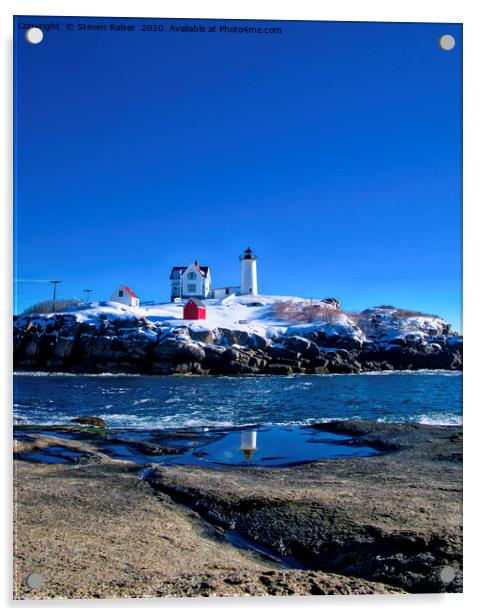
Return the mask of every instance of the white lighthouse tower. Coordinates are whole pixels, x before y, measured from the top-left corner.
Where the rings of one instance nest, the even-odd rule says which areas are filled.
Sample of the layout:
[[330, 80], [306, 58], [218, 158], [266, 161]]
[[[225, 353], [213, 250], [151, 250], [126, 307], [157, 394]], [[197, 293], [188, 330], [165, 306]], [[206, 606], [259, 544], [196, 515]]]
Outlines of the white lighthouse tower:
[[241, 264], [241, 294], [248, 294], [257, 295], [258, 293], [257, 278], [257, 257], [253, 255], [252, 249], [248, 247], [240, 258]]

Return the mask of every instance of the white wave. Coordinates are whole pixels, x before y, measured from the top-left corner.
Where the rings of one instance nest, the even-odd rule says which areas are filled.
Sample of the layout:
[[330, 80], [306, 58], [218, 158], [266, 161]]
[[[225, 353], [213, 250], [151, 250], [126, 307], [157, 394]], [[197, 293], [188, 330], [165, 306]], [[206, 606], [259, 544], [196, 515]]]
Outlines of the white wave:
[[306, 383], [300, 382], [302, 383], [298, 383], [285, 386], [283, 389], [284, 392], [299, 389], [304, 389], [313, 385], [312, 383]]
[[[193, 419], [189, 420], [185, 420], [181, 427], [197, 428], [212, 427], [216, 427], [220, 428], [227, 427], [232, 427], [239, 424], [228, 421], [203, 421]], [[177, 427], [177, 424], [168, 424], [170, 425], [165, 427]], [[240, 424], [243, 425], [253, 425], [251, 424]]]
[[453, 414], [455, 415], [437, 414], [431, 415], [415, 415], [401, 418], [399, 417], [385, 417], [377, 418], [377, 423], [414, 423], [437, 426], [463, 426], [463, 419], [461, 415]]
[[131, 414], [113, 413], [111, 414], [102, 414], [102, 418], [106, 421], [127, 420], [135, 421], [147, 419], [138, 415]]
[[[370, 371], [359, 373], [338, 374], [336, 373], [314, 375], [316, 374], [296, 374], [284, 376], [278, 375], [249, 375], [249, 374], [237, 376], [215, 376], [203, 377], [219, 380], [223, 379], [237, 381], [241, 379], [248, 379], [253, 380], [260, 379], [307, 379], [309, 378], [356, 377], [390, 375], [412, 375], [417, 374], [447, 376], [462, 376], [463, 371], [438, 369], [440, 370], [428, 369], [420, 369], [418, 370], [392, 370]], [[153, 378], [157, 379], [178, 378], [185, 380], [203, 378], [198, 375], [154, 375], [123, 373], [80, 373], [58, 372], [26, 371], [14, 371], [13, 376], [57, 377], [74, 377], [119, 378], [123, 377], [136, 378]]]
[[370, 371], [358, 373], [339, 374], [335, 373], [314, 375], [315, 374], [303, 375], [294, 375], [292, 376], [308, 378], [309, 377], [323, 378], [344, 377], [355, 378], [355, 377], [378, 376], [388, 376], [392, 375], [401, 376], [428, 375], [454, 377], [460, 377], [463, 375], [463, 371], [453, 370], [448, 370], [421, 369], [417, 370], [392, 370]]
[[130, 377], [134, 378], [145, 377], [146, 375], [139, 374], [121, 373], [80, 373], [58, 372], [29, 371], [28, 371], [14, 371], [13, 374], [15, 376], [24, 376], [47, 377], [117, 377]]
[[422, 424], [431, 425], [440, 425], [455, 426], [459, 426], [463, 425], [463, 420], [462, 416], [458, 415], [446, 416], [433, 416], [421, 415], [418, 420], [418, 423]]
[[[35, 418], [29, 418], [25, 421], [20, 422], [26, 425], [54, 426], [67, 425], [71, 425], [71, 416], [69, 416], [69, 419], [62, 419], [61, 417], [57, 417], [49, 419], [44, 419], [38, 420], [34, 417]], [[18, 422], [13, 422], [16, 423]]]

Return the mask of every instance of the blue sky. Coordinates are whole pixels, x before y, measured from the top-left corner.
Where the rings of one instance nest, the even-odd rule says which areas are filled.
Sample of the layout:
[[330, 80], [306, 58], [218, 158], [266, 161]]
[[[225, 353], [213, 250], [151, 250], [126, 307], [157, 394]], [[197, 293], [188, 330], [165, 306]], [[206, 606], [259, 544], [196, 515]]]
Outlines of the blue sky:
[[[197, 260], [211, 266], [215, 287], [239, 282], [239, 255], [249, 243], [258, 255], [260, 293], [339, 298], [344, 309], [355, 310], [383, 303], [440, 314], [460, 328], [461, 273], [461, 25], [415, 24], [226, 21], [218, 20], [153, 20], [17, 17], [15, 30], [15, 277], [24, 280], [62, 279], [61, 297], [81, 297], [83, 289], [92, 287], [94, 299], [106, 299], [119, 283], [130, 285], [143, 300], [166, 300], [170, 268]], [[280, 26], [281, 34], [141, 32], [141, 23]], [[49, 283], [17, 283], [17, 311], [51, 294]], [[47, 32], [40, 45], [27, 44], [19, 23], [60, 23], [60, 30]], [[77, 31], [78, 24], [136, 24], [135, 32]], [[458, 44], [452, 52], [441, 51], [437, 39], [446, 32], [454, 35]]]

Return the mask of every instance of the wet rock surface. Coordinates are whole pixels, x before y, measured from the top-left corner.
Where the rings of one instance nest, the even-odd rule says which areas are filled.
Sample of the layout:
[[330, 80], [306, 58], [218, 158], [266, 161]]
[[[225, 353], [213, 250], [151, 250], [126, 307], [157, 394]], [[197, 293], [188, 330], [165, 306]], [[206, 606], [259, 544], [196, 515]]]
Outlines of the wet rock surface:
[[[460, 592], [462, 588], [462, 428], [347, 421], [318, 424], [319, 431], [348, 436], [353, 445], [374, 447], [382, 453], [373, 457], [320, 460], [313, 463], [276, 468], [221, 466], [215, 468], [142, 464], [112, 459], [104, 443], [133, 444], [134, 450], [153, 457], [187, 450], [193, 438], [207, 444], [217, 437], [214, 433], [153, 430], [134, 434], [119, 430], [100, 432], [85, 426], [20, 426], [16, 428], [16, 596], [181, 596], [295, 594], [340, 594], [390, 592]], [[49, 582], [39, 592], [26, 589], [23, 580], [30, 571], [39, 571]], [[440, 573], [445, 566], [454, 569], [455, 579], [444, 583]], [[54, 447], [56, 456], [66, 455], [64, 459], [48, 460]]]
[[101, 418], [93, 416], [82, 416], [80, 417], [74, 418], [71, 420], [73, 423], [77, 423], [83, 425], [93, 426], [97, 428], [104, 429], [106, 428], [106, 421]]
[[[223, 467], [218, 469], [158, 466], [147, 479], [156, 492], [167, 495], [197, 512], [210, 523], [227, 531], [234, 530], [249, 540], [268, 547], [281, 557], [293, 557], [309, 569], [346, 575], [392, 585], [410, 592], [461, 592], [462, 544], [462, 432], [461, 428], [345, 421], [322, 424], [323, 430], [352, 434], [353, 443], [369, 445], [385, 451], [385, 455], [361, 459], [322, 460], [306, 465], [275, 469]], [[446, 566], [454, 568], [455, 578], [449, 583], [443, 582], [439, 573]]]
[[[17, 429], [15, 472], [14, 598], [77, 598], [238, 596], [400, 593], [402, 588], [353, 576], [286, 566], [281, 558], [267, 558], [255, 549], [234, 546], [222, 528], [206, 522], [197, 512], [175, 503], [164, 491], [152, 490], [140, 474], [147, 468], [130, 462], [114, 461], [102, 451], [103, 437], [89, 429], [78, 426], [24, 426]], [[52, 464], [28, 461], [21, 456], [28, 453], [43, 451], [53, 446], [62, 447], [86, 456], [86, 463]], [[197, 435], [186, 432], [165, 432], [146, 435], [138, 434], [137, 443], [162, 445], [168, 448]], [[40, 589], [30, 589], [24, 581], [32, 571], [40, 574], [45, 582]], [[285, 496], [292, 499], [298, 488], [292, 484]], [[120, 430], [114, 438], [125, 441]], [[189, 469], [193, 475], [198, 474], [198, 467]], [[236, 487], [229, 479], [230, 491]]]

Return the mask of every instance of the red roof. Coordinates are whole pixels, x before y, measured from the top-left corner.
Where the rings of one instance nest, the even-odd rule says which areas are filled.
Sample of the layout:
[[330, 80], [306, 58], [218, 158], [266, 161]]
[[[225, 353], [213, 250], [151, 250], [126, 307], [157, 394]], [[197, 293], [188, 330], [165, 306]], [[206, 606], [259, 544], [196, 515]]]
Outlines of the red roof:
[[198, 307], [205, 307], [205, 305], [200, 299], [196, 298], [190, 298], [186, 305], [191, 304], [193, 304]]
[[139, 299], [137, 295], [128, 287], [124, 285], [121, 285], [121, 288], [125, 291], [133, 298]]
[[200, 267], [197, 260], [196, 260], [194, 264], [195, 267], [199, 273], [203, 276], [205, 275], [204, 273]]

